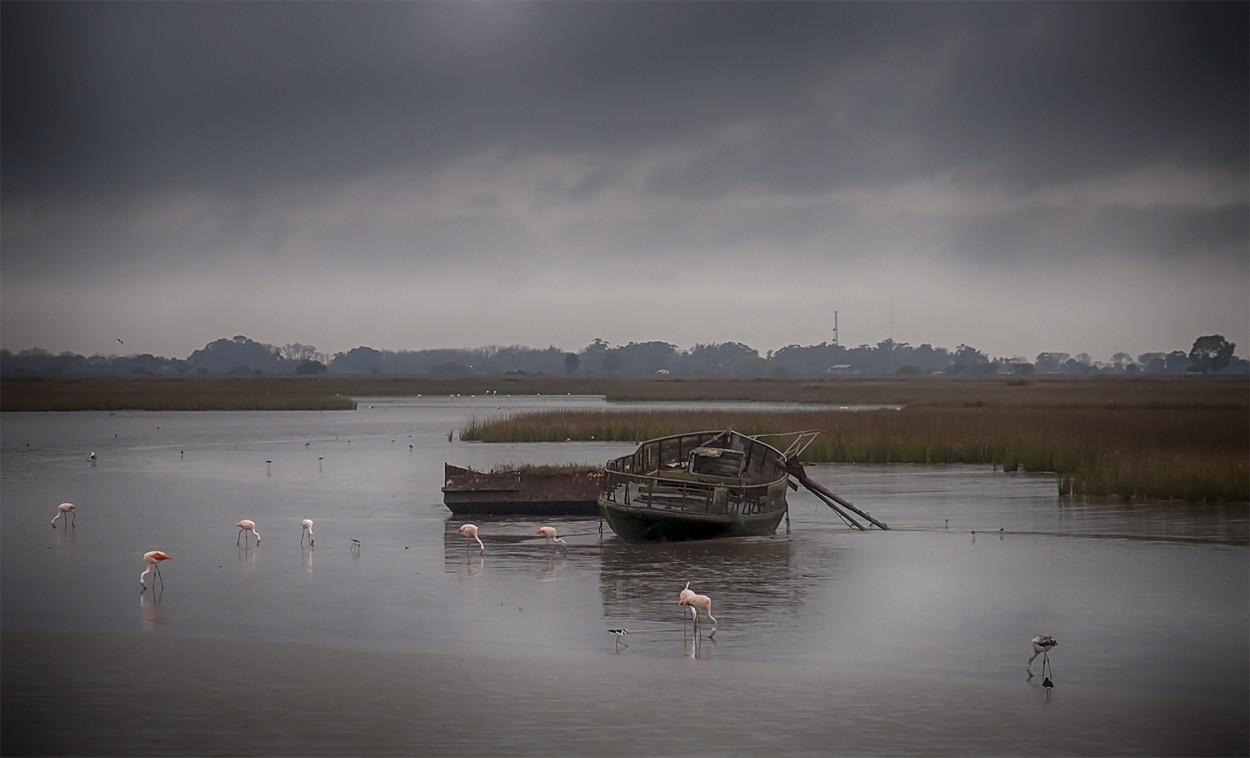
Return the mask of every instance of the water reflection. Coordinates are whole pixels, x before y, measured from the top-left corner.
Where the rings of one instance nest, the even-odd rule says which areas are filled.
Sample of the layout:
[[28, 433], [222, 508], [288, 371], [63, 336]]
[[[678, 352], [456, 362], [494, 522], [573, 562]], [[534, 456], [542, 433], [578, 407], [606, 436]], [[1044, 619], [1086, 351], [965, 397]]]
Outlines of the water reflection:
[[255, 570], [257, 557], [259, 553], [259, 548], [250, 548], [245, 545], [237, 547], [238, 553], [238, 566], [241, 574], [252, 574]]
[[144, 631], [149, 632], [155, 631], [164, 625], [167, 620], [165, 610], [160, 601], [163, 594], [163, 585], [158, 585], [150, 592], [141, 593], [139, 597]]
[[480, 578], [484, 570], [485, 560], [482, 555], [471, 556], [466, 559], [465, 564], [459, 567], [456, 573], [459, 580], [463, 582], [475, 582]]
[[601, 546], [600, 587], [605, 615], [663, 621], [688, 617], [688, 609], [677, 605], [678, 595], [687, 581], [693, 590], [717, 598], [732, 594], [733, 604], [739, 612], [765, 616], [794, 605], [804, 593], [806, 581], [794, 572], [795, 542], [779, 538], [744, 538], [681, 543], [631, 544], [615, 539], [605, 540]]
[[310, 545], [302, 545], [301, 550], [302, 554], [303, 568], [306, 574], [313, 574], [313, 547]]

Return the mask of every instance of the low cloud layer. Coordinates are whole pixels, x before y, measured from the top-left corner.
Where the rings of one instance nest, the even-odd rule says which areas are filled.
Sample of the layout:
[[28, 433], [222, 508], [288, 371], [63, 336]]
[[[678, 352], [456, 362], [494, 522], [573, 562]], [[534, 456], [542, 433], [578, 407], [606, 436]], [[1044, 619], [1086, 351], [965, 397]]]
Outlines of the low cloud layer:
[[134, 350], [181, 357], [215, 338], [242, 333], [264, 342], [309, 342], [330, 353], [363, 344], [393, 349], [516, 343], [577, 349], [599, 336], [614, 343], [659, 339], [682, 346], [734, 339], [762, 350], [829, 340], [836, 309], [842, 343], [970, 344], [997, 356], [1186, 349], [1199, 334], [1221, 333], [1244, 348], [1250, 338], [1250, 126], [1245, 3], [1038, 4], [680, 3], [6, 3], [3, 8], [3, 172], [0, 176], [3, 346], [108, 353], [121, 335]]

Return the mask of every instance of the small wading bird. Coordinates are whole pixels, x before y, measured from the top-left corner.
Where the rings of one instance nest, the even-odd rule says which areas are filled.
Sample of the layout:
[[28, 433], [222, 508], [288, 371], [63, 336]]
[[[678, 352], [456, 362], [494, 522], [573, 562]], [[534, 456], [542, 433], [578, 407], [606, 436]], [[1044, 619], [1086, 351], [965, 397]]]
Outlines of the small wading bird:
[[550, 548], [558, 544], [563, 550], [567, 548], [565, 540], [557, 536], [557, 531], [555, 527], [545, 526], [539, 528], [536, 532], [536, 534], [544, 536], [545, 540], [545, 547]]
[[302, 527], [301, 540], [301, 544], [303, 544], [306, 535], [308, 539], [308, 543], [310, 547], [313, 545], [315, 540], [312, 529], [314, 522], [312, 519], [304, 519], [301, 523]]
[[[713, 624], [713, 629], [708, 636], [710, 640], [716, 635], [718, 624], [711, 612], [712, 602], [710, 596], [693, 593], [688, 588], [681, 593], [678, 605], [690, 607], [696, 633], [700, 624], [698, 612], [701, 608]], [[687, 596], [686, 592], [692, 593]]]
[[51, 524], [52, 528], [56, 528], [56, 521], [63, 516], [68, 520], [71, 520], [71, 526], [76, 526], [76, 506], [71, 503], [63, 503], [58, 506], [57, 513], [51, 520]]
[[146, 590], [145, 578], [147, 574], [154, 571], [156, 578], [159, 578], [163, 587], [163, 580], [158, 566], [159, 562], [167, 560], [173, 560], [171, 556], [161, 551], [148, 551], [143, 557], [145, 569], [140, 575], [139, 579], [141, 586], [141, 593]]
[[354, 538], [350, 538], [352, 551], [358, 553], [362, 544], [360, 540]]
[[255, 536], [257, 547], [260, 543], [260, 538], [254, 521], [247, 519], [243, 519], [236, 523], [235, 527], [240, 530], [235, 544], [238, 545], [240, 539], [245, 539], [245, 532], [249, 532]]
[[1031, 678], [1033, 675], [1031, 665], [1038, 655], [1045, 655], [1051, 650], [1057, 646], [1057, 640], [1053, 636], [1044, 634], [1033, 638], [1031, 642], [1033, 650], [1033, 654], [1029, 659], [1026, 665], [1026, 670]]
[[[471, 524], [465, 524], [459, 527], [458, 533], [466, 537], [466, 540], [473, 540], [477, 542], [480, 554], [484, 554], [484, 545], [478, 535], [478, 526]], [[468, 542], [466, 541], [466, 549], [468, 549]]]

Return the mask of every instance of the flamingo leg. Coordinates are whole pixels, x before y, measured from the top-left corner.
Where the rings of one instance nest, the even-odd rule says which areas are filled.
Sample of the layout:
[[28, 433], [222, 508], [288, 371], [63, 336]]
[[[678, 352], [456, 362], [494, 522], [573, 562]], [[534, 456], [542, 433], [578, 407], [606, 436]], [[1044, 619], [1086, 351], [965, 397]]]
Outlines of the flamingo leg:
[[72, 518], [71, 522], [71, 526], [75, 527], [76, 529], [76, 511], [71, 511]]
[[236, 539], [236, 545], [238, 546], [243, 536], [244, 530], [240, 529], [238, 535]]

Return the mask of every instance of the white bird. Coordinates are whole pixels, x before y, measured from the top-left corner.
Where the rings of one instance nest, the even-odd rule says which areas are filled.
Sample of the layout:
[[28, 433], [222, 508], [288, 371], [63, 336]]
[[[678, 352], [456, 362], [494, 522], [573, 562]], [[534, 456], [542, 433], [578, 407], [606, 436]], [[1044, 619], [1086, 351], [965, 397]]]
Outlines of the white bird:
[[56, 521], [63, 516], [69, 521], [72, 515], [71, 526], [76, 526], [76, 506], [71, 503], [63, 503], [58, 506], [57, 513], [51, 520], [51, 524], [52, 528], [56, 528]]
[[96, 452], [92, 451], [89, 456], [89, 460], [93, 461], [97, 461], [97, 457]]
[[247, 519], [243, 519], [236, 523], [235, 527], [240, 530], [235, 544], [239, 545], [239, 539], [244, 538], [245, 532], [251, 532], [256, 538], [256, 543], [258, 547], [260, 543], [260, 538], [256, 529], [256, 525], [254, 521]]
[[163, 587], [163, 578], [161, 578], [158, 563], [167, 560], [172, 560], [171, 556], [161, 551], [149, 551], [143, 555], [145, 570], [140, 574], [141, 593], [146, 590], [146, 585], [144, 579], [149, 572], [155, 571], [155, 576], [160, 579]]
[[[459, 526], [458, 533], [470, 540], [474, 540], [478, 543], [480, 550], [480, 554], [484, 554], [484, 545], [478, 535], [478, 527], [470, 523]], [[469, 544], [466, 541], [466, 549]]]
[[1033, 650], [1033, 654], [1029, 659], [1026, 665], [1026, 670], [1031, 678], [1033, 675], [1031, 665], [1038, 655], [1045, 655], [1058, 644], [1056, 639], [1050, 635], [1044, 634], [1033, 638], [1031, 642]]
[[557, 531], [555, 527], [547, 526], [539, 528], [535, 533], [544, 536], [545, 540], [545, 547], [549, 548], [557, 544], [563, 549], [567, 548], [565, 540], [557, 536]]
[[308, 537], [308, 543], [310, 547], [314, 544], [315, 540], [312, 529], [314, 522], [312, 519], [304, 519], [301, 523], [302, 527], [301, 540], [301, 544], [303, 543], [305, 535]]
[[696, 631], [698, 630], [700, 624], [698, 612], [701, 608], [713, 624], [713, 629], [709, 635], [709, 639], [713, 639], [717, 631], [717, 621], [711, 612], [712, 602], [710, 596], [693, 593], [686, 597], [683, 590], [683, 595], [679, 600], [679, 605], [690, 607], [692, 617]]

